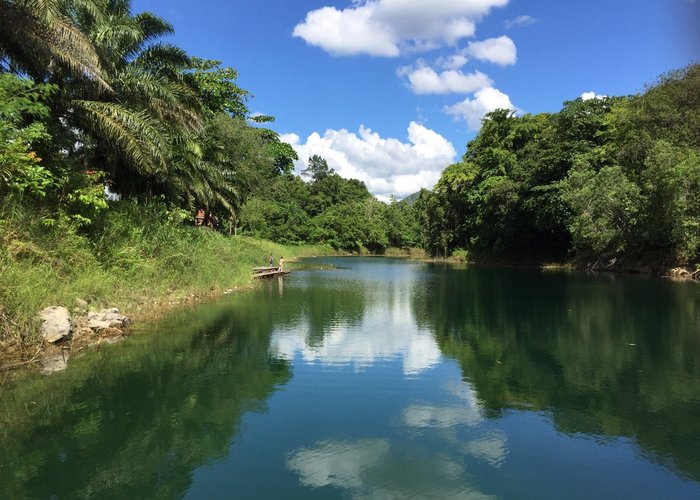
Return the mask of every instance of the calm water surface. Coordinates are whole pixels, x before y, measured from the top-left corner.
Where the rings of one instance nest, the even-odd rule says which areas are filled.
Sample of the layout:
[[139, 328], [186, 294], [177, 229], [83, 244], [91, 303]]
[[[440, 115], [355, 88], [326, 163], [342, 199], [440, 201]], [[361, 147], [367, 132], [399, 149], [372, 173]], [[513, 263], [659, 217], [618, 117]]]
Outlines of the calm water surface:
[[299, 269], [282, 282], [268, 281], [255, 290], [176, 314], [144, 334], [77, 359], [63, 372], [50, 377], [37, 377], [0, 389], [0, 498], [476, 498], [700, 498], [700, 285], [652, 279], [435, 265], [387, 259], [337, 258], [312, 260], [338, 269]]

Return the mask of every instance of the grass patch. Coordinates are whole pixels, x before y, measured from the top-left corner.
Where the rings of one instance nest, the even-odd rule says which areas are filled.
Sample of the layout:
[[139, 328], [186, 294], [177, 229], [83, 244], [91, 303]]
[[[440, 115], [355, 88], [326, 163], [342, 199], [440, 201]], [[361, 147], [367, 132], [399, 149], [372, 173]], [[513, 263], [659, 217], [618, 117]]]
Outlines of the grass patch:
[[383, 255], [387, 257], [407, 258], [414, 259], [424, 259], [428, 257], [428, 256], [424, 249], [420, 248], [399, 248], [391, 247], [386, 249]]
[[63, 305], [71, 309], [78, 299], [88, 301], [90, 308], [117, 307], [131, 314], [169, 302], [210, 294], [250, 284], [252, 267], [265, 264], [270, 253], [278, 260], [281, 255], [288, 261], [302, 256], [325, 255], [334, 253], [329, 246], [287, 246], [247, 237], [231, 237], [206, 228], [187, 226], [173, 220], [165, 205], [155, 204], [145, 206], [130, 202], [116, 202], [85, 232], [80, 232], [68, 222], [61, 219], [48, 226], [37, 209], [29, 209], [0, 207], [0, 296], [0, 353], [27, 349], [40, 343], [37, 312], [48, 305]]

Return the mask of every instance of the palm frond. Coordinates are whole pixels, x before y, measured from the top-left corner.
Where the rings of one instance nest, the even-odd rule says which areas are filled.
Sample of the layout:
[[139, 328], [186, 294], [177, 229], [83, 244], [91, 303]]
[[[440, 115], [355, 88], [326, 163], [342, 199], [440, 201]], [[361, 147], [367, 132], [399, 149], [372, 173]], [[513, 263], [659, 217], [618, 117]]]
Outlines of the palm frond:
[[118, 73], [118, 87], [124, 97], [133, 103], [140, 103], [157, 118], [167, 124], [191, 132], [201, 129], [202, 112], [200, 103], [192, 89], [184, 84], [132, 68]]
[[131, 63], [137, 67], [150, 70], [158, 73], [165, 71], [172, 75], [181, 71], [191, 65], [191, 59], [183, 49], [170, 44], [156, 43], [142, 50]]
[[138, 46], [142, 40], [142, 34], [140, 28], [129, 17], [109, 15], [104, 22], [97, 24], [91, 34], [94, 43], [104, 51], [119, 54], [125, 47]]
[[59, 2], [55, 0], [30, 0], [24, 1], [0, 0], [0, 44], [8, 55], [18, 66], [34, 70], [35, 75], [39, 75], [39, 67], [45, 73], [49, 70], [51, 63], [56, 62], [68, 68], [71, 73], [79, 77], [88, 77], [94, 80], [104, 89], [111, 90], [104, 77], [99, 57], [91, 41], [69, 18], [62, 13]]
[[153, 174], [167, 170], [168, 146], [168, 139], [164, 131], [159, 128], [158, 123], [154, 120], [144, 111], [134, 111], [118, 103], [82, 100], [76, 100], [72, 102], [82, 113], [93, 129], [117, 151], [125, 156], [137, 171], [147, 174]]
[[164, 19], [156, 15], [149, 12], [145, 12], [133, 16], [134, 21], [141, 27], [144, 42], [152, 40], [165, 35], [169, 35], [174, 33], [174, 29], [173, 25]]
[[63, 11], [67, 13], [69, 17], [88, 16], [96, 22], [101, 22], [105, 19], [107, 10], [107, 0], [61, 0], [61, 6]]

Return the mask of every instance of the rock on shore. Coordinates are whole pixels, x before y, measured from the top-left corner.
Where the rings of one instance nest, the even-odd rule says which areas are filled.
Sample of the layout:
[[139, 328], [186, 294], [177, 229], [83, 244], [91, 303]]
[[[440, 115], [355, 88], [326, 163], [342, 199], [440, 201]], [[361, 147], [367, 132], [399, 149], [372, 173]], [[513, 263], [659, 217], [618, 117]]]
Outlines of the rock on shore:
[[[95, 312], [90, 310], [85, 317], [85, 309], [87, 303], [78, 303], [74, 322], [67, 308], [60, 306], [48, 307], [39, 313], [42, 320], [41, 333], [46, 342], [53, 344], [70, 339], [68, 343], [48, 347], [40, 361], [42, 374], [51, 374], [65, 369], [72, 350], [76, 345], [81, 346], [117, 342], [125, 337], [123, 330], [133, 322], [130, 318], [121, 314], [116, 307]], [[75, 328], [76, 334], [72, 336]]]
[[70, 338], [72, 331], [71, 317], [67, 308], [60, 306], [50, 306], [41, 311], [40, 316], [42, 320], [41, 333], [42, 337], [48, 342], [53, 343]]
[[109, 328], [115, 328], [120, 329], [129, 326], [131, 323], [131, 319], [126, 316], [120, 314], [119, 310], [115, 307], [110, 309], [105, 309], [98, 312], [89, 312], [87, 317], [88, 321], [88, 327], [95, 331], [105, 330]]

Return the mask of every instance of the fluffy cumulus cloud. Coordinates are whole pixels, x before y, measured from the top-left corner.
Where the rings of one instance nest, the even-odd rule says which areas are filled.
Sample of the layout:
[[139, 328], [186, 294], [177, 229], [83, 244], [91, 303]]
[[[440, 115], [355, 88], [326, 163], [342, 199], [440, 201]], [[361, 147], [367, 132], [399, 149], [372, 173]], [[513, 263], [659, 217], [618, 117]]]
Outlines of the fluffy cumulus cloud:
[[469, 61], [468, 57], [461, 53], [457, 53], [450, 56], [438, 58], [436, 62], [437, 65], [446, 70], [455, 70], [460, 68], [467, 64]]
[[368, 54], [375, 56], [396, 56], [406, 52], [432, 49], [444, 44], [455, 45], [460, 39], [474, 35], [476, 23], [493, 8], [505, 6], [509, 0], [356, 0], [350, 7], [340, 10], [335, 7], [325, 7], [308, 12], [306, 18], [294, 28], [293, 35], [336, 55]]
[[325, 7], [308, 13], [305, 21], [295, 27], [293, 32], [294, 36], [302, 38], [308, 43], [322, 48], [331, 53], [338, 55], [347, 55], [364, 53], [375, 56], [396, 56], [400, 54], [395, 38], [383, 24], [373, 17], [370, 9], [366, 8], [347, 9], [340, 11], [333, 7]]
[[508, 95], [492, 87], [485, 87], [476, 91], [473, 98], [467, 98], [463, 101], [452, 106], [445, 107], [445, 111], [459, 119], [465, 120], [471, 130], [478, 130], [481, 126], [481, 122], [484, 116], [489, 112], [498, 109], [516, 109], [511, 102]]
[[[509, 38], [505, 36], [497, 37], [481, 41], [471, 42], [464, 48], [457, 51], [451, 55], [439, 57], [435, 62], [435, 65], [445, 70], [457, 70], [463, 67], [472, 59], [476, 59], [493, 63], [504, 66], [515, 64], [517, 59], [517, 49], [514, 42]], [[425, 68], [425, 62], [420, 59], [416, 65], [416, 70]], [[406, 76], [406, 67], [399, 69], [399, 76]]]
[[439, 134], [415, 122], [411, 122], [408, 128], [408, 143], [394, 138], [385, 138], [368, 128], [361, 126], [358, 133], [351, 132], [345, 129], [337, 130], [326, 130], [323, 136], [314, 131], [302, 144], [300, 137], [294, 134], [283, 135], [281, 139], [293, 146], [301, 159], [296, 168], [305, 168], [303, 161], [315, 153], [326, 159], [330, 167], [346, 178], [355, 178], [364, 181], [370, 191], [381, 199], [387, 199], [391, 194], [402, 198], [422, 188], [432, 188], [439, 178], [441, 171], [454, 160], [456, 153], [454, 146]]
[[580, 98], [585, 101], [593, 99], [602, 99], [608, 96], [604, 95], [594, 93], [596, 92], [589, 91], [590, 92], [585, 92], [581, 94]]
[[446, 94], [453, 93], [466, 94], [474, 92], [483, 87], [489, 86], [494, 82], [486, 75], [478, 71], [468, 74], [452, 69], [443, 71], [439, 73], [424, 64], [420, 63], [414, 67], [404, 67], [399, 69], [399, 75], [405, 77], [412, 91], [417, 94]]
[[465, 51], [469, 55], [477, 59], [494, 63], [502, 66], [515, 64], [517, 57], [517, 51], [514, 42], [506, 36], [500, 36], [502, 37], [492, 38], [486, 40], [469, 43]]
[[449, 56], [445, 56], [441, 57], [436, 60], [436, 65], [446, 70], [455, 70], [464, 66], [472, 59], [476, 59], [493, 63], [503, 66], [515, 64], [517, 59], [517, 49], [515, 43], [507, 36], [496, 37], [480, 41], [470, 42], [466, 47]]

